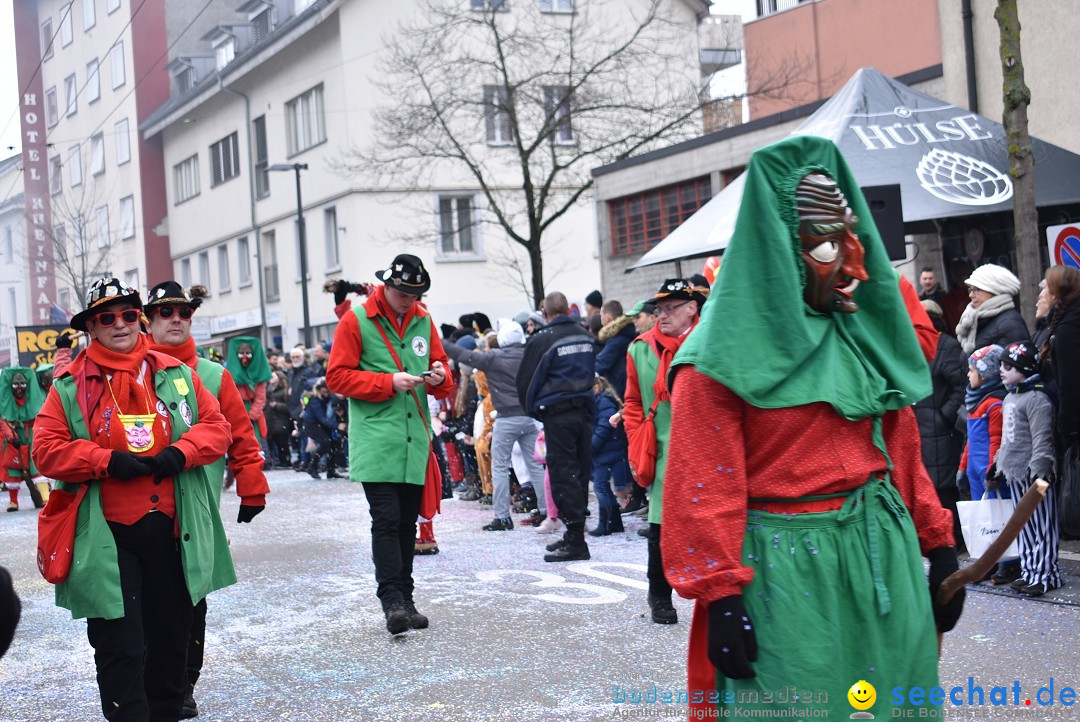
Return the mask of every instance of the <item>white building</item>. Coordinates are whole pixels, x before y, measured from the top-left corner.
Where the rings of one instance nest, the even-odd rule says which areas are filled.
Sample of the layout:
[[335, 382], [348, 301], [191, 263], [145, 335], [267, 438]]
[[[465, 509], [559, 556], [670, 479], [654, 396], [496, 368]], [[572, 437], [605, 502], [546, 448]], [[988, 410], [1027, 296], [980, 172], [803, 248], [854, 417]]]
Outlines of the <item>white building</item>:
[[[437, 322], [454, 322], [461, 313], [482, 310], [494, 319], [530, 308], [527, 265], [524, 285], [510, 266], [525, 257], [496, 226], [477, 223], [472, 213], [485, 205], [476, 185], [459, 173], [447, 173], [421, 188], [374, 187], [362, 178], [334, 169], [350, 150], [370, 145], [374, 139], [372, 111], [394, 99], [383, 96], [375, 82], [385, 37], [414, 12], [414, 2], [374, 3], [357, 0], [232, 0], [233, 16], [219, 12], [211, 26], [196, 25], [202, 42], [171, 54], [172, 98], [140, 125], [144, 139], [162, 143], [168, 202], [168, 225], [175, 278], [182, 284], [202, 283], [211, 293], [200, 314], [210, 322], [199, 334], [216, 341], [243, 331], [257, 334], [265, 319], [271, 344], [289, 347], [301, 339], [303, 322], [297, 217], [298, 196], [294, 172], [269, 172], [275, 164], [307, 164], [300, 176], [306, 235], [310, 322], [315, 340], [330, 338], [336, 323], [331, 298], [320, 291], [327, 277], [369, 282], [400, 251], [422, 257], [434, 280], [426, 300]], [[553, 224], [544, 238], [545, 288], [563, 291], [578, 304], [600, 281], [591, 199], [586, 197]], [[698, 74], [697, 25], [708, 9], [703, 0], [669, 0], [666, 10], [677, 27], [686, 29], [678, 47], [686, 49], [687, 69]], [[532, 2], [544, 12], [573, 13], [573, 0], [520, 0], [505, 6], [510, 14]], [[475, 7], [493, 7], [491, 0], [460, 0]], [[483, 96], [484, 78], [476, 79], [477, 103]], [[488, 131], [492, 155], [503, 150]], [[477, 138], [482, 144], [485, 128], [477, 127]]]
[[27, 325], [30, 319], [28, 276], [23, 259], [25, 255], [25, 220], [24, 211], [21, 154], [0, 160], [0, 246], [0, 366], [8, 366], [17, 362], [15, 335], [15, 326]]

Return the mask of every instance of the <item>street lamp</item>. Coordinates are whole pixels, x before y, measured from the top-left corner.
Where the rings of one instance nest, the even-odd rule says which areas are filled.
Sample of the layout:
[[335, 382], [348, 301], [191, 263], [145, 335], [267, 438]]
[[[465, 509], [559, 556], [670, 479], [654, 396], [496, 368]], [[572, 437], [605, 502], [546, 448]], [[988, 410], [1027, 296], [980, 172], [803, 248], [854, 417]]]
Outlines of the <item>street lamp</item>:
[[307, 258], [306, 232], [301, 193], [300, 170], [308, 170], [308, 165], [304, 163], [295, 163], [291, 164], [272, 164], [266, 170], [274, 172], [283, 172], [294, 171], [296, 180], [297, 216], [301, 283], [303, 323], [303, 335], [305, 348], [311, 348], [312, 344], [309, 314]]

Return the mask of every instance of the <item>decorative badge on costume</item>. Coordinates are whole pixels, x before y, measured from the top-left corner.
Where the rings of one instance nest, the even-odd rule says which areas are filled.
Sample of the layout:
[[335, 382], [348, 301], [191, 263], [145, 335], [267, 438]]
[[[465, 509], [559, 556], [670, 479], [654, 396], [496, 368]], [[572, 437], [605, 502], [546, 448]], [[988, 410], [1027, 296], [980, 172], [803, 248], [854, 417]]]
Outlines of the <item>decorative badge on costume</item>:
[[117, 414], [118, 418], [121, 422], [125, 431], [128, 448], [132, 453], [144, 453], [153, 448], [155, 440], [152, 432], [156, 414], [131, 415], [125, 414]]
[[182, 378], [174, 379], [174, 385], [178, 394], [182, 396], [187, 396], [190, 392], [186, 379]]
[[420, 336], [415, 336], [411, 342], [411, 347], [417, 357], [426, 357], [428, 353], [428, 344], [427, 340]]
[[186, 399], [182, 399], [179, 403], [179, 411], [182, 418], [186, 424], [190, 427], [193, 421], [193, 415], [192, 410]]
[[164, 417], [168, 417], [168, 410], [164, 402], [159, 399], [156, 404], [156, 407], [158, 414]]
[[850, 688], [847, 695], [849, 703], [858, 711], [850, 715], [850, 719], [874, 719], [874, 715], [865, 711], [872, 707], [876, 700], [876, 691], [874, 687], [864, 680], [860, 680]]

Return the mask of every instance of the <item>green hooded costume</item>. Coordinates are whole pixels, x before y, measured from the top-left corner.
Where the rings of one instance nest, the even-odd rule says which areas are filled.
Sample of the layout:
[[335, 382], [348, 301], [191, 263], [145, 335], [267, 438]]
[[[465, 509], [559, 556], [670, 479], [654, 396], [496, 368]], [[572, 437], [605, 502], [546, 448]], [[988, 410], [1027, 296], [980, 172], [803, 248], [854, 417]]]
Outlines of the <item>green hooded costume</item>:
[[[273, 374], [260, 340], [255, 337], [240, 336], [230, 340], [226, 356], [225, 367], [230, 373], [244, 401], [246, 408], [250, 411], [254, 394], [258, 384], [266, 384]], [[258, 421], [253, 420], [253, 426], [259, 445], [263, 446], [267, 430], [264, 416], [260, 416]], [[240, 347], [245, 344], [251, 347], [252, 357], [246, 368], [240, 363], [238, 354]]]
[[[6, 438], [3, 443], [3, 457], [7, 465], [6, 470], [8, 478], [14, 481], [21, 481], [25, 468], [15, 463], [18, 457], [28, 456], [32, 443], [33, 423], [44, 401], [44, 393], [37, 381], [34, 370], [24, 367], [12, 367], [3, 370], [0, 374], [0, 419], [8, 423], [21, 444], [19, 448], [11, 447]], [[25, 403], [21, 406], [17, 403], [11, 388], [13, 380], [17, 376], [21, 376], [27, 384], [26, 388]], [[38, 472], [31, 459], [29, 463], [30, 476], [36, 476]]]
[[[749, 405], [765, 409], [779, 409], [825, 402], [847, 420], [872, 419], [872, 443], [884, 455], [884, 468], [893, 469], [882, 433], [882, 414], [908, 406], [932, 393], [930, 377], [883, 245], [859, 186], [834, 143], [814, 135], [790, 138], [755, 152], [750, 161], [739, 215], [715, 285], [698, 326], [675, 356], [671, 372], [687, 364], [731, 390]], [[888, 690], [893, 685], [933, 687], [938, 681], [934, 622], [915, 527], [899, 493], [887, 478], [871, 480], [846, 495], [841, 510], [809, 514], [776, 514], [750, 509], [743, 540], [742, 560], [754, 570], [753, 580], [743, 588], [742, 601], [755, 629], [759, 652], [752, 679], [731, 679], [691, 662], [691, 680], [715, 674], [722, 716], [736, 706], [744, 713], [828, 709], [828, 717], [848, 717], [852, 710], [845, 695], [852, 684], [866, 679], [878, 684], [877, 719], [891, 714]], [[817, 171], [835, 180], [859, 222], [855, 231], [865, 250], [864, 266], [869, 277], [854, 290], [857, 313], [822, 312], [810, 307], [804, 298], [807, 276], [795, 199], [799, 181]], [[773, 690], [826, 690], [829, 700], [823, 704], [773, 698]], [[665, 552], [695, 538], [675, 523], [675, 514], [665, 514]], [[668, 485], [693, 483], [668, 466]], [[754, 428], [731, 429], [752, 445]], [[839, 658], [827, 656], [842, 648]]]

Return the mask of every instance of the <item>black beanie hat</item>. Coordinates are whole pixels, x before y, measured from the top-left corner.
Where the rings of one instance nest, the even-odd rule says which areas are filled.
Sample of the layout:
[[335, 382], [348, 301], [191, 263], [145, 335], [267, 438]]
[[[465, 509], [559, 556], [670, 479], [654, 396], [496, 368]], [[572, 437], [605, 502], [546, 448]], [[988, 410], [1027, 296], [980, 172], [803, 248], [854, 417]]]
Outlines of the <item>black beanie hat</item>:
[[1029, 342], [1019, 342], [1008, 345], [1001, 357], [1001, 363], [1010, 365], [1022, 373], [1026, 378], [1038, 374], [1040, 362], [1039, 355], [1033, 344]]
[[599, 290], [594, 290], [585, 297], [585, 302], [590, 305], [598, 308], [603, 305], [603, 298]]

